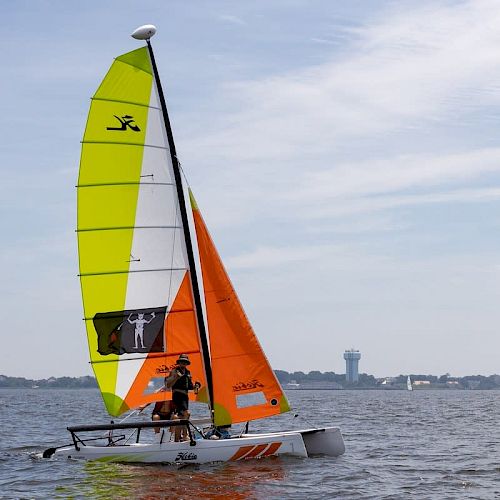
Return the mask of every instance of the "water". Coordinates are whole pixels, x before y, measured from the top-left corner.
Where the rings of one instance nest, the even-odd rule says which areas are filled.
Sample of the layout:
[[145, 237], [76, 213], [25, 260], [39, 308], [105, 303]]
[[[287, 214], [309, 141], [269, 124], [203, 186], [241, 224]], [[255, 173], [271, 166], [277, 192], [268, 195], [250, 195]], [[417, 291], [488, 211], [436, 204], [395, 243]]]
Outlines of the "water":
[[96, 463], [64, 459], [50, 460], [34, 458], [33, 454], [48, 447], [69, 443], [66, 425], [108, 422], [99, 393], [93, 390], [70, 391], [60, 390], [0, 390], [0, 497], [5, 498], [171, 498], [178, 500], [189, 498], [308, 498], [419, 499], [500, 498], [500, 391], [320, 391], [291, 391], [288, 398], [301, 416], [294, 418], [293, 413], [254, 423], [250, 430], [276, 430], [330, 424], [342, 427], [347, 452], [343, 457], [279, 458], [203, 466], [148, 466]]

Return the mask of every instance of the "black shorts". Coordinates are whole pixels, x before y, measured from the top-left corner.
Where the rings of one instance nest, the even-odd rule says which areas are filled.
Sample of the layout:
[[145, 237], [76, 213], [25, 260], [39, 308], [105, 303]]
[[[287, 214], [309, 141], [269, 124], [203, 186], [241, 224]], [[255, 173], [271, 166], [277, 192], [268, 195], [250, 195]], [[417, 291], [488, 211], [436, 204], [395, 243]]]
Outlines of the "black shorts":
[[183, 412], [188, 410], [189, 403], [189, 399], [188, 394], [181, 393], [176, 391], [174, 391], [172, 395], [172, 400], [174, 404], [175, 410], [174, 408], [174, 412], [178, 414], [183, 413]]

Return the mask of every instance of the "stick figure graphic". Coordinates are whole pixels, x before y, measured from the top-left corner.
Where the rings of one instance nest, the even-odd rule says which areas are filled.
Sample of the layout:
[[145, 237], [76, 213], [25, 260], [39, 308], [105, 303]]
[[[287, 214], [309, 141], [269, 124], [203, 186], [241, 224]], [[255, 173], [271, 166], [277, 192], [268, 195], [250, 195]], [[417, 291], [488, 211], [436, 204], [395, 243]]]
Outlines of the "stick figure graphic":
[[146, 348], [143, 341], [144, 325], [150, 323], [155, 317], [155, 312], [151, 312], [151, 317], [149, 321], [144, 318], [144, 313], [138, 313], [138, 318], [134, 320], [130, 320], [133, 314], [132, 312], [127, 319], [130, 324], [135, 324], [135, 333], [134, 337], [135, 339], [135, 343], [134, 348], [138, 350], [138, 339], [140, 339], [141, 347], [142, 349]]
[[107, 127], [107, 130], [110, 130], [125, 131], [128, 127], [135, 132], [139, 132], [140, 128], [135, 124], [134, 123], [134, 119], [133, 117], [129, 115], [125, 115], [120, 118], [119, 116], [115, 115], [113, 116], [121, 123], [121, 127]]

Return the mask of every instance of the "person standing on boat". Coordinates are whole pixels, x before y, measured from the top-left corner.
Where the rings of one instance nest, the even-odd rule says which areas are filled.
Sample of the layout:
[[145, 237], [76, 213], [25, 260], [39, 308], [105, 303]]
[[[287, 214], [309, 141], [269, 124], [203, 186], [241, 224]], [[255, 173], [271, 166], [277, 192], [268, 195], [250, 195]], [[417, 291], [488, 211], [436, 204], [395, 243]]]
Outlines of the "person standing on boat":
[[[193, 384], [190, 370], [186, 367], [191, 363], [187, 354], [181, 354], [178, 359], [174, 368], [165, 380], [166, 386], [172, 390], [172, 402], [176, 416], [180, 419], [189, 419], [190, 415], [189, 409], [189, 391], [193, 390], [196, 395], [201, 385], [198, 381]], [[187, 439], [187, 429], [184, 427], [180, 428], [176, 426], [175, 441]]]

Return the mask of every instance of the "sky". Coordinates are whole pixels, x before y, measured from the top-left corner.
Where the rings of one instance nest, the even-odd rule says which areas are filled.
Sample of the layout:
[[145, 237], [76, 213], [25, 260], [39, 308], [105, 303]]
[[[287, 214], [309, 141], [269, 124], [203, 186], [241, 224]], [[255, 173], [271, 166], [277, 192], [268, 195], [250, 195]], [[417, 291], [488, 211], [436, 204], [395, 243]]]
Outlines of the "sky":
[[140, 24], [153, 23], [159, 28], [153, 43], [169, 109], [178, 155], [214, 240], [273, 369], [345, 373], [344, 349], [355, 348], [361, 351], [360, 371], [379, 376], [432, 373], [456, 375], [500, 373], [500, 135], [500, 7], [497, 1], [357, 1], [353, 0], [155, 1], [6, 1], [2, 3], [0, 46], [4, 55], [0, 85], [2, 105], [0, 164], [0, 221], [2, 278], [0, 282], [0, 374], [32, 378], [91, 375], [79, 287], [76, 236], [76, 185], [81, 141], [90, 99], [114, 58], [141, 45], [128, 35]]

